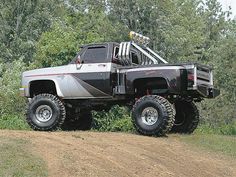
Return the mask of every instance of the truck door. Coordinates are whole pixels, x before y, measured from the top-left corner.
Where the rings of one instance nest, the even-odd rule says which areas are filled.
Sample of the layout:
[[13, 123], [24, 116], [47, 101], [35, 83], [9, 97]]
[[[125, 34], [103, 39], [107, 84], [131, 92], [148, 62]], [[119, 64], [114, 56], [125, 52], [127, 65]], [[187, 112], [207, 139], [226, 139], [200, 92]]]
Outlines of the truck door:
[[77, 80], [81, 86], [87, 90], [91, 95], [91, 97], [110, 97], [112, 94], [110, 79], [111, 65], [111, 64], [108, 59], [108, 45], [104, 44], [105, 45], [94, 45], [85, 47], [82, 52], [78, 57], [77, 62], [76, 60], [76, 65], [73, 70], [74, 70], [73, 75]]

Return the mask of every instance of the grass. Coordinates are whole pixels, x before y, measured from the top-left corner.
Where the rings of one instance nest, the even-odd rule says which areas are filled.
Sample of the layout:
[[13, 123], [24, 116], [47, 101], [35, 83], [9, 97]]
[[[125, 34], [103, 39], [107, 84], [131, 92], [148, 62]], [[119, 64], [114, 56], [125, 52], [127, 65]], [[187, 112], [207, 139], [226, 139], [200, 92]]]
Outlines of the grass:
[[22, 139], [8, 138], [4, 137], [0, 137], [0, 176], [9, 177], [43, 177], [47, 176], [47, 171], [45, 162], [33, 154], [28, 151], [30, 143], [27, 141]]
[[180, 139], [189, 144], [199, 147], [203, 149], [208, 150], [219, 153], [236, 158], [236, 136], [217, 135], [213, 134], [204, 134], [196, 133], [198, 134], [188, 135], [182, 135], [181, 134]]
[[210, 134], [227, 135], [236, 135], [236, 121], [232, 122], [230, 124], [226, 124], [222, 123], [218, 125], [212, 126], [214, 125], [205, 124], [199, 125], [195, 132], [197, 133], [204, 134]]

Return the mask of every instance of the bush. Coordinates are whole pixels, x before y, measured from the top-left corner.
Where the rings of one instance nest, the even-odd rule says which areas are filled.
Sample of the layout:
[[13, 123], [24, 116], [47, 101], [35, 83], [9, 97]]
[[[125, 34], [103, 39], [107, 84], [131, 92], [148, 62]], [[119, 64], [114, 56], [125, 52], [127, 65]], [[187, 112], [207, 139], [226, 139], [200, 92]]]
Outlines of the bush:
[[26, 102], [25, 98], [21, 97], [19, 94], [19, 89], [21, 86], [20, 81], [21, 77], [21, 73], [25, 70], [26, 70], [26, 67], [22, 60], [19, 60], [12, 63], [1, 64], [0, 67], [0, 76], [1, 74], [0, 81], [0, 128], [15, 129], [27, 129], [27, 126], [24, 120], [23, 120], [26, 103]]
[[93, 129], [99, 131], [114, 131], [131, 132], [135, 129], [134, 128], [132, 124], [128, 109], [124, 107], [114, 106], [114, 108], [113, 106], [109, 112], [102, 111], [100, 112], [93, 112], [94, 121], [93, 125]]
[[30, 129], [24, 118], [25, 117], [14, 115], [1, 115], [0, 128], [0, 129], [4, 129], [19, 130], [26, 130]]
[[124, 118], [113, 120], [115, 121], [111, 124], [110, 131], [111, 131], [118, 132], [116, 131], [129, 132], [133, 132], [134, 130], [133, 123], [132, 125], [131, 119], [129, 116], [128, 118]]

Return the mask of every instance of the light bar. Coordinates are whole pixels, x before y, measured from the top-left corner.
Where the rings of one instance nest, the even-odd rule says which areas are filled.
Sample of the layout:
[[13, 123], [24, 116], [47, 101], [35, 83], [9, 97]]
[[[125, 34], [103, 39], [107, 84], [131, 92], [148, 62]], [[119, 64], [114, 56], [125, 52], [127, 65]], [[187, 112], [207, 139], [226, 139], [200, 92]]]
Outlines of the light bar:
[[150, 38], [142, 35], [133, 31], [132, 30], [129, 34], [130, 39], [135, 42], [143, 45], [147, 45], [150, 41]]

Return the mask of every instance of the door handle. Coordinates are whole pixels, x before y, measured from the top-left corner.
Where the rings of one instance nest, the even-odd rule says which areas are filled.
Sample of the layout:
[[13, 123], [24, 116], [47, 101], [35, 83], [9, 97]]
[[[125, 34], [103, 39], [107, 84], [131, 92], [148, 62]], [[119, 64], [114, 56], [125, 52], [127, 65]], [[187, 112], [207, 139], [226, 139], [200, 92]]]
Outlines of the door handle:
[[98, 64], [98, 67], [106, 67], [106, 64]]

